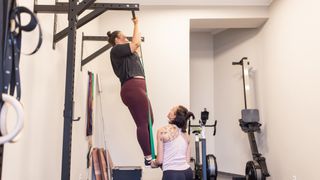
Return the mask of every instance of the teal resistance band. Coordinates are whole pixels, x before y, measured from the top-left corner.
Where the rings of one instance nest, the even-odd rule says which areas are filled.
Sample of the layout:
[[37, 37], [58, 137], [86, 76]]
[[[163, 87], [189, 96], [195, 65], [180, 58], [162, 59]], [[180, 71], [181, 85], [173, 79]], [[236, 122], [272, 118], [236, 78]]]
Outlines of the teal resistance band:
[[[152, 121], [150, 109], [151, 109], [150, 106], [148, 95], [147, 86], [146, 74], [145, 76], [146, 91], [146, 95], [148, 99], [148, 115], [149, 129], [150, 143], [151, 147], [151, 151], [152, 159], [155, 159], [155, 155], [154, 142], [153, 136]], [[142, 48], [140, 44], [140, 48], [141, 62], [144, 69], [143, 57], [142, 52]], [[136, 18], [135, 13], [135, 11], [132, 11], [132, 16], [134, 20]]]
[[[148, 94], [147, 88], [147, 84], [146, 75], [145, 76], [146, 91], [146, 95], [148, 99], [148, 114], [149, 130], [149, 135], [150, 139], [151, 151], [152, 159], [155, 159], [155, 153], [154, 142], [153, 133], [152, 122], [151, 111], [149, 99]], [[141, 57], [140, 57], [143, 68], [144, 68], [144, 63], [143, 61], [142, 48], [140, 44], [140, 53]]]

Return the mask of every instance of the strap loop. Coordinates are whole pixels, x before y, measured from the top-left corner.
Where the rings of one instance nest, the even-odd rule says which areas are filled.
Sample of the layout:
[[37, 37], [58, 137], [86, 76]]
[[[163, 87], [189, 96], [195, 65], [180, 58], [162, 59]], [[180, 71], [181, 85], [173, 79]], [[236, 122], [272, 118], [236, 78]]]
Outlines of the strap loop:
[[[21, 52], [22, 54], [27, 55], [31, 55], [36, 53], [39, 49], [42, 43], [42, 33], [39, 21], [32, 11], [31, 12], [28, 8], [20, 6], [21, 7], [14, 7], [12, 11], [10, 17], [11, 28], [10, 29], [14, 37], [21, 38], [21, 31], [25, 31], [28, 32], [33, 31], [38, 25], [39, 33], [39, 37], [38, 42], [36, 47], [33, 51], [29, 53], [25, 53]], [[26, 13], [26, 14], [30, 15], [30, 20], [26, 25], [22, 25], [21, 22], [21, 15], [22, 13]], [[15, 49], [19, 52], [20, 52], [20, 49]]]

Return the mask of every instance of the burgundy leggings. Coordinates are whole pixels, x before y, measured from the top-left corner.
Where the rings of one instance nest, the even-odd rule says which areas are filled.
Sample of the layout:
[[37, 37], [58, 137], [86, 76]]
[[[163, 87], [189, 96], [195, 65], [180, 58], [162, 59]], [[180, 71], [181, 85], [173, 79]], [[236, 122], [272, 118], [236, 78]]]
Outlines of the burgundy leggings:
[[153, 125], [153, 115], [150, 101], [148, 99], [146, 92], [146, 87], [145, 80], [143, 79], [134, 78], [129, 80], [128, 80], [122, 85], [121, 90], [121, 97], [124, 104], [128, 107], [137, 127], [137, 139], [143, 152], [145, 156], [150, 155], [151, 155], [150, 143], [149, 130], [149, 117], [148, 112], [149, 110], [148, 105], [149, 102], [150, 106], [150, 110], [152, 122]]

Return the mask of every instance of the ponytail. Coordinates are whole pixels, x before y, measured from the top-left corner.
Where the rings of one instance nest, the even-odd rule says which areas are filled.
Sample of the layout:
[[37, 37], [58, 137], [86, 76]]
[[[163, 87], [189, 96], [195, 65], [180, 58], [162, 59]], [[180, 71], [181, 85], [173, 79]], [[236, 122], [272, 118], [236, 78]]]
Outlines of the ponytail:
[[187, 122], [190, 118], [191, 116], [194, 119], [195, 118], [193, 113], [189, 111], [188, 110], [188, 109], [183, 106], [179, 105], [177, 110], [176, 111], [175, 115], [176, 115], [175, 119], [169, 123], [174, 124], [179, 128], [180, 128], [183, 133], [186, 133], [187, 126]]
[[195, 117], [193, 113], [189, 111], [188, 111], [186, 116], [186, 120], [188, 120], [190, 119], [191, 116], [193, 120], [194, 118], [195, 120]]

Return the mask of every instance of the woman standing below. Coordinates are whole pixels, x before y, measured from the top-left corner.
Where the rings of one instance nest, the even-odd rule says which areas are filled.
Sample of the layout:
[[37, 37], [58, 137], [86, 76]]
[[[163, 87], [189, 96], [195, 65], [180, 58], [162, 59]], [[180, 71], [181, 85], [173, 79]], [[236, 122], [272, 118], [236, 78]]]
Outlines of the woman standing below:
[[172, 108], [167, 116], [169, 120], [169, 124], [161, 128], [157, 132], [157, 159], [152, 161], [151, 166], [154, 168], [162, 166], [163, 174], [162, 180], [193, 180], [193, 174], [189, 164], [191, 154], [190, 145], [190, 140], [189, 136], [186, 132], [187, 122], [190, 117], [194, 117], [193, 113], [188, 111], [184, 106], [179, 105]]
[[112, 65], [115, 75], [119, 78], [121, 85], [121, 90], [120, 94], [123, 102], [128, 108], [134, 120], [137, 127], [137, 139], [142, 150], [145, 158], [144, 159], [145, 166], [150, 166], [152, 157], [151, 156], [150, 140], [149, 131], [149, 115], [153, 125], [153, 117], [151, 105], [147, 96], [144, 69], [140, 60], [138, 53], [141, 41], [141, 38], [138, 26], [138, 18], [133, 19], [133, 25], [134, 23], [132, 42], [128, 41], [127, 37], [120, 31], [108, 32], [109, 42], [113, 47], [111, 50], [110, 55]]

